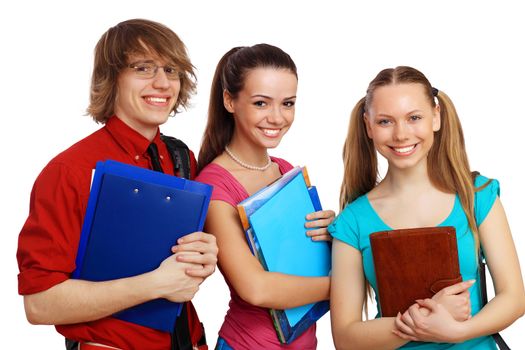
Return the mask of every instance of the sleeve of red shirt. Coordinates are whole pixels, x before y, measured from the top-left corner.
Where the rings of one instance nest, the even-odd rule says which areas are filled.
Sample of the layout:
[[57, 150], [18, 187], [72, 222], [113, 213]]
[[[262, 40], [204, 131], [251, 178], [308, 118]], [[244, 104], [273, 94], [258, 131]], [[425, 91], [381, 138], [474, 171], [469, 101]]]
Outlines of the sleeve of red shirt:
[[81, 229], [89, 188], [82, 190], [84, 186], [78, 175], [62, 163], [50, 163], [43, 170], [36, 180], [31, 193], [29, 215], [19, 235], [17, 258], [20, 272], [18, 278], [20, 295], [31, 294], [45, 290], [69, 278], [70, 274], [75, 269], [75, 261]]
[[[31, 193], [29, 215], [19, 235], [17, 258], [20, 272], [18, 276], [19, 293], [23, 295], [36, 293], [45, 290], [68, 279], [75, 266], [75, 262], [80, 234], [89, 194], [90, 175], [86, 169], [86, 174], [81, 174], [65, 164], [57, 161], [51, 161], [43, 170], [36, 180]], [[192, 180], [196, 175], [196, 161], [194, 153], [190, 151], [190, 172]]]

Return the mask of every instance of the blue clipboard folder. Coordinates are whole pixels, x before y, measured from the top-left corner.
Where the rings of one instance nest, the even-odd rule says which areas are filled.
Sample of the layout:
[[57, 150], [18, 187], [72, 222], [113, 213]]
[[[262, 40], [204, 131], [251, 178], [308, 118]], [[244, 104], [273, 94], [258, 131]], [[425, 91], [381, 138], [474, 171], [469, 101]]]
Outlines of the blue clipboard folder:
[[[158, 267], [163, 260], [172, 254], [171, 247], [176, 244], [177, 239], [189, 233], [202, 230], [211, 196], [212, 187], [201, 183], [110, 160], [103, 162], [97, 162], [81, 234], [76, 261], [76, 268], [72, 274], [73, 278], [95, 281], [103, 281], [134, 276], [153, 270]], [[156, 299], [116, 313], [112, 317], [166, 332], [172, 332], [182, 305], [165, 299]]]
[[[325, 241], [317, 242], [313, 241], [305, 233], [306, 214], [321, 210], [321, 206], [316, 188], [310, 184], [306, 168], [295, 167], [273, 183], [238, 204], [238, 210], [246, 236], [253, 254], [258, 258], [265, 270], [273, 272], [312, 277], [328, 276], [331, 268], [331, 252], [330, 243]], [[306, 330], [329, 310], [329, 301], [323, 301], [285, 310], [269, 309], [280, 343], [290, 343]]]

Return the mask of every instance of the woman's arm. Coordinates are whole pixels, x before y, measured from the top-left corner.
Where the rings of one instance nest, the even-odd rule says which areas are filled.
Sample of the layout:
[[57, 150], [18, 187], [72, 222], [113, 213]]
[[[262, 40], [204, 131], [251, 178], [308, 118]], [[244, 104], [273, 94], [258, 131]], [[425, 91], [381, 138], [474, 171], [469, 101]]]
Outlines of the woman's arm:
[[303, 277], [265, 271], [259, 261], [252, 254], [246, 240], [238, 215], [237, 210], [227, 203], [219, 200], [212, 200], [207, 214], [206, 227], [207, 232], [211, 232], [216, 236], [219, 249], [218, 258], [218, 264], [222, 272], [242, 299], [253, 305], [270, 308], [282, 309], [295, 307], [310, 303], [328, 299], [329, 295], [329, 277]]
[[492, 334], [500, 331], [507, 327], [524, 314], [525, 310], [525, 292], [518, 257], [504, 209], [498, 197], [488, 215], [479, 228], [480, 240], [492, 278], [494, 284], [495, 296], [478, 314], [468, 321], [464, 339], [474, 338], [479, 336]]
[[332, 249], [332, 282], [330, 295], [332, 331], [334, 342], [337, 349], [394, 349], [404, 345], [407, 341], [400, 338], [393, 334], [394, 324], [394, 317], [388, 317], [366, 321], [362, 321], [362, 310], [364, 301], [366, 297], [365, 285], [361, 253], [353, 247], [334, 238]]
[[[410, 313], [414, 323], [410, 327], [416, 339], [427, 341], [436, 341], [459, 342], [478, 337], [493, 334], [502, 330], [507, 327], [524, 314], [525, 310], [525, 293], [518, 258], [504, 210], [498, 197], [487, 217], [479, 228], [480, 239], [495, 288], [495, 297], [475, 316], [464, 322], [452, 321], [440, 304], [430, 300], [423, 301], [419, 304], [430, 309], [431, 313], [426, 317], [422, 316], [417, 307], [411, 307]], [[398, 327], [403, 327], [402, 323], [398, 323]]]

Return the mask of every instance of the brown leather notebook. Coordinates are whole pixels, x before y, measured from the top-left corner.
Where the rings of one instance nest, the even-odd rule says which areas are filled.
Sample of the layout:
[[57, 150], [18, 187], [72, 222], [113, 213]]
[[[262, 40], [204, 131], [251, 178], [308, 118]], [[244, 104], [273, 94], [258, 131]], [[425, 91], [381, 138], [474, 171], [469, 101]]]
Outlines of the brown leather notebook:
[[442, 288], [462, 281], [459, 268], [455, 227], [436, 227], [392, 230], [372, 233], [370, 239], [376, 276], [380, 313], [382, 317], [396, 316], [398, 312], [402, 313], [418, 299], [430, 298]]

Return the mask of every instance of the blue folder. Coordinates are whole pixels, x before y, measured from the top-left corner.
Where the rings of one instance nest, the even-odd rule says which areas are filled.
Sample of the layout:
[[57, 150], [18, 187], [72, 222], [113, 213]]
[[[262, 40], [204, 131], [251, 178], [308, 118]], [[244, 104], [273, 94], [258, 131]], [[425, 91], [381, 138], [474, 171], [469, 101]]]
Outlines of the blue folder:
[[[73, 278], [95, 281], [102, 281], [134, 276], [153, 270], [158, 267], [163, 260], [172, 254], [171, 247], [176, 244], [177, 239], [187, 234], [202, 230], [212, 191], [211, 186], [197, 182], [110, 160], [97, 163], [82, 229], [76, 261], [76, 270], [71, 274]], [[166, 332], [172, 332], [182, 304], [169, 301], [165, 299], [156, 299], [122, 311], [113, 315], [119, 319]]]
[[[239, 204], [238, 209], [252, 253], [256, 256], [267, 271], [311, 277], [328, 276], [331, 268], [331, 251], [329, 242], [312, 241], [305, 233], [306, 214], [321, 210], [321, 206], [316, 188], [310, 185], [306, 168], [296, 167], [272, 184], [262, 189]], [[280, 341], [284, 343], [290, 343], [306, 330], [329, 310], [329, 301], [324, 301], [284, 310], [269, 310]]]

